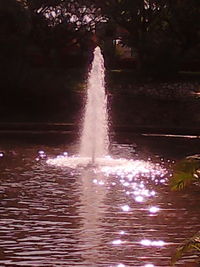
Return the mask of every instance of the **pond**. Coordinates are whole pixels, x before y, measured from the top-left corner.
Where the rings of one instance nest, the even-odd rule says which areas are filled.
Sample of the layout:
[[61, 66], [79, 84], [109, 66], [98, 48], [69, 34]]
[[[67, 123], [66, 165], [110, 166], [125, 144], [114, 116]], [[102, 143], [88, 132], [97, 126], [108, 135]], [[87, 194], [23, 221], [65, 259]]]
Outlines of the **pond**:
[[[1, 155], [0, 162], [1, 166], [0, 187], [0, 266], [64, 266], [97, 266], [118, 267], [131, 266], [150, 267], [169, 266], [171, 255], [179, 244], [199, 230], [200, 222], [200, 210], [197, 204], [200, 200], [199, 191], [195, 188], [179, 193], [170, 192], [168, 185], [171, 166], [174, 160], [198, 152], [200, 139], [153, 137], [142, 136], [129, 133], [117, 133], [110, 148], [111, 154], [117, 158], [126, 158], [136, 163], [129, 173], [96, 171], [94, 167], [80, 168], [75, 168], [52, 166], [46, 163], [47, 158], [53, 158], [67, 151], [71, 156], [77, 152], [77, 145], [69, 142], [67, 136], [55, 135], [49, 139], [44, 135], [25, 142], [23, 136], [21, 140], [13, 138], [7, 139], [1, 138]], [[178, 264], [189, 267], [188, 262], [196, 260], [189, 254]], [[60, 139], [60, 143], [54, 141]]]

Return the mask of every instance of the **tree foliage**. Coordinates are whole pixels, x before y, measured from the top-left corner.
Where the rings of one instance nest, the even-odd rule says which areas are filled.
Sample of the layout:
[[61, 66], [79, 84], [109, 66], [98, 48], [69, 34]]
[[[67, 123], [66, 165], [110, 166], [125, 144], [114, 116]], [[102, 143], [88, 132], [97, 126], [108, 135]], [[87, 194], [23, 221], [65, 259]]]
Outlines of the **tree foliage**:
[[15, 0], [8, 0], [6, 1], [0, 0], [0, 40], [2, 41], [6, 39], [6, 40], [15, 39], [21, 37], [22, 37], [28, 33], [30, 29], [29, 16], [30, 14], [24, 10], [24, 6], [19, 2]]
[[187, 186], [193, 183], [194, 182], [200, 183], [200, 176], [199, 172], [200, 168], [200, 156], [198, 155], [193, 155], [195, 156], [190, 156], [180, 161], [175, 164], [173, 170], [173, 174], [171, 178], [170, 185], [171, 189], [175, 191], [184, 189]]
[[142, 0], [103, 0], [99, 1], [92, 0], [91, 2], [96, 4], [109, 19], [113, 21], [119, 26], [126, 30], [127, 34], [121, 37], [124, 44], [132, 47], [137, 60], [137, 66], [140, 71], [147, 72], [153, 72], [152, 74], [161, 73], [159, 74], [173, 73], [178, 70], [183, 59], [190, 49], [196, 49], [200, 42], [200, 1], [196, 0], [189, 1], [187, 0]]
[[10, 0], [4, 1], [5, 0], [0, 0], [0, 56], [1, 64], [0, 68], [1, 78], [1, 86], [9, 87], [10, 84], [14, 85], [19, 78], [22, 68], [25, 48], [27, 44], [27, 39], [31, 31], [30, 14], [24, 7], [21, 3], [14, 0]]
[[[46, 53], [52, 51], [77, 49], [83, 53], [83, 51], [92, 50], [92, 36], [95, 30], [102, 40], [109, 36], [115, 39], [120, 38], [122, 44], [126, 45], [132, 48], [138, 71], [142, 73], [154, 75], [161, 75], [172, 74], [178, 71], [183, 61], [191, 55], [195, 61], [195, 56], [200, 47], [200, 0], [105, 0], [6, 0], [8, 1], [0, 0], [0, 9], [1, 13], [0, 17], [1, 23], [0, 29], [1, 37], [7, 40], [11, 37], [15, 36], [19, 39], [26, 36], [28, 42], [38, 46]], [[9, 12], [9, 20], [6, 13]], [[113, 57], [112, 53], [109, 57]]]
[[[49, 27], [44, 29], [44, 34], [39, 36], [41, 37], [36, 39], [39, 40], [45, 36], [45, 43], [46, 47], [49, 47], [49, 50], [59, 53], [67, 55], [74, 51], [81, 57], [86, 53], [93, 48], [93, 43], [92, 37], [94, 30], [97, 26], [97, 24], [101, 22], [103, 18], [100, 12], [100, 9], [88, 2], [83, 0], [58, 0], [54, 1], [50, 0], [29, 0], [26, 5], [33, 15], [33, 18], [38, 21], [45, 21], [45, 25]], [[40, 31], [40, 27], [36, 28], [35, 25], [38, 23], [33, 23], [35, 30], [36, 35]]]

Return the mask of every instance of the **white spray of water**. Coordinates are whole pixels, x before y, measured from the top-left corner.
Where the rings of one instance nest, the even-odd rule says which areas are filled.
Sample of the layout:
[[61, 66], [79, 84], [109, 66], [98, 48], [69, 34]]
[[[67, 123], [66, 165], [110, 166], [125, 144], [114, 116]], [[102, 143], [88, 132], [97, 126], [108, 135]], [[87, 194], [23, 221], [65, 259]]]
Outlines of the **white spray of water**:
[[[66, 167], [71, 169], [75, 169], [85, 167], [89, 167], [92, 162], [96, 174], [99, 172], [107, 175], [105, 176], [116, 175], [123, 177], [127, 176], [129, 180], [132, 177], [136, 177], [140, 174], [154, 178], [157, 176], [163, 177], [166, 172], [162, 167], [152, 163], [141, 160], [115, 159], [109, 156], [108, 145], [109, 147], [108, 128], [107, 99], [105, 92], [105, 73], [104, 60], [99, 47], [94, 50], [94, 57], [88, 79], [87, 88], [87, 99], [84, 118], [79, 155], [69, 156], [65, 153], [54, 158], [46, 160], [47, 164], [59, 167]], [[138, 196], [138, 202], [143, 200], [143, 196]]]
[[108, 153], [109, 138], [108, 137], [108, 126], [107, 103], [107, 98], [105, 92], [105, 73], [104, 60], [100, 48], [96, 47], [94, 51], [94, 58], [92, 64], [91, 70], [89, 74], [87, 88], [87, 99], [84, 118], [83, 129], [81, 138], [80, 157], [90, 157], [94, 164], [96, 158], [101, 158], [107, 155]]

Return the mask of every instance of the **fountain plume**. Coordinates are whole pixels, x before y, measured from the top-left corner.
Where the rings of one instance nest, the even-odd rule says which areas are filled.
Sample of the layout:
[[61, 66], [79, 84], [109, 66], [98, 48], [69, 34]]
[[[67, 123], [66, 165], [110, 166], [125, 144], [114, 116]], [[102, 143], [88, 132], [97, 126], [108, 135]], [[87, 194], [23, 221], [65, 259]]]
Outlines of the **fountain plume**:
[[[92, 172], [96, 178], [98, 174], [102, 174], [106, 176], [114, 176], [121, 177], [119, 181], [125, 181], [123, 177], [128, 177], [127, 185], [132, 184], [133, 177], [137, 178], [149, 175], [154, 180], [157, 175], [163, 178], [167, 171], [163, 167], [148, 161], [128, 159], [124, 158], [114, 158], [108, 154], [109, 139], [108, 136], [108, 124], [107, 103], [107, 99], [105, 91], [105, 73], [104, 60], [100, 48], [96, 47], [94, 51], [94, 57], [89, 75], [87, 85], [87, 95], [85, 111], [82, 130], [80, 150], [78, 155], [69, 156], [65, 154], [57, 156], [56, 158], [50, 158], [46, 161], [47, 164], [63, 168], [64, 167], [73, 170], [77, 169], [81, 171], [85, 168], [92, 167]], [[143, 202], [145, 195], [150, 196], [150, 193], [143, 189], [143, 183], [142, 188], [138, 187], [138, 189], [141, 195], [137, 195], [136, 201]], [[86, 182], [87, 187], [88, 187], [87, 180]]]
[[81, 157], [87, 157], [91, 158], [92, 165], [95, 163], [96, 158], [100, 158], [105, 157], [108, 153], [109, 138], [108, 137], [108, 124], [107, 103], [107, 99], [105, 91], [105, 74], [104, 59], [100, 47], [96, 47], [94, 51], [94, 58], [92, 64], [91, 69], [89, 73], [87, 85], [87, 96], [83, 127], [81, 139], [80, 154]]

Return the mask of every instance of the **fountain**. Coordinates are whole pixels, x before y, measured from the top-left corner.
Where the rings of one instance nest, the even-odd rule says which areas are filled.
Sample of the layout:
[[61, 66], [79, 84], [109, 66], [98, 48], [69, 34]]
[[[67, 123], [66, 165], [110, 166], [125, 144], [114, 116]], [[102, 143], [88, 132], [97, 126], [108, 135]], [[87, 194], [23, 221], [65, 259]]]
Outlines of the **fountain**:
[[[141, 158], [133, 152], [132, 144], [109, 144], [107, 107], [104, 80], [104, 66], [100, 48], [94, 49], [94, 59], [91, 66], [87, 83], [87, 96], [82, 128], [78, 149], [76, 151], [77, 146], [55, 157], [49, 156], [63, 150], [63, 146], [39, 146], [35, 144], [21, 147], [18, 143], [14, 146], [15, 156], [5, 158], [10, 151], [11, 144], [0, 144], [8, 149], [1, 158], [1, 179], [0, 194], [1, 200], [0, 219], [0, 246], [1, 252], [0, 266], [102, 266], [119, 267], [136, 266], [141, 267], [168, 266], [172, 249], [176, 244], [187, 236], [187, 231], [198, 231], [199, 223], [199, 217], [196, 211], [197, 195], [195, 191], [188, 202], [188, 195], [175, 197], [166, 187], [169, 175], [167, 170], [171, 163], [160, 154], [149, 151], [145, 144], [145, 153], [138, 151]], [[173, 151], [177, 155], [177, 145]], [[192, 220], [187, 222], [188, 215]], [[153, 155], [154, 160], [149, 159]]]
[[91, 167], [98, 171], [107, 175], [112, 175], [118, 173], [124, 173], [124, 175], [133, 174], [137, 175], [139, 173], [149, 173], [153, 172], [160, 174], [166, 172], [159, 166], [157, 166], [152, 163], [141, 160], [137, 160], [122, 158], [114, 158], [109, 155], [108, 147], [109, 147], [108, 127], [107, 98], [105, 92], [105, 80], [104, 82], [105, 72], [104, 61], [100, 47], [97, 46], [94, 51], [94, 56], [90, 72], [89, 73], [87, 84], [87, 97], [81, 138], [80, 143], [80, 150], [78, 155], [69, 156], [65, 154], [57, 156], [56, 158], [48, 159], [47, 164], [59, 167], [65, 167], [75, 169], [83, 167]]
[[80, 141], [80, 148], [79, 155], [70, 157], [62, 156], [58, 156], [57, 158], [48, 160], [47, 163], [51, 165], [56, 165], [70, 167], [75, 168], [79, 166], [90, 166], [99, 165], [103, 164], [111, 158], [108, 155], [109, 140], [108, 133], [108, 125], [107, 102], [107, 97], [105, 91], [105, 74], [104, 59], [100, 47], [97, 46], [94, 51], [94, 57], [92, 62], [91, 69], [88, 76], [87, 87], [87, 95], [84, 118], [83, 122], [82, 133]]
[[109, 142], [108, 133], [108, 127], [107, 104], [107, 100], [105, 92], [105, 83], [104, 79], [105, 73], [104, 60], [99, 47], [96, 47], [94, 51], [94, 57], [89, 75], [87, 87], [87, 99], [85, 113], [82, 136], [81, 139], [80, 157], [90, 157], [93, 165], [96, 158], [100, 158], [105, 157], [108, 153], [108, 146]]

